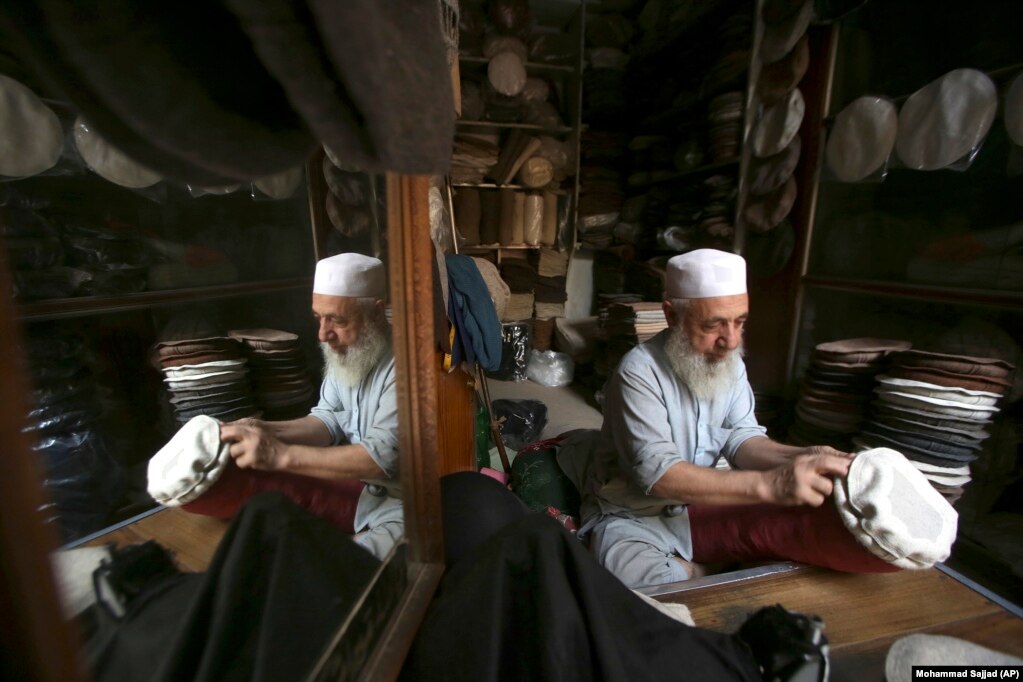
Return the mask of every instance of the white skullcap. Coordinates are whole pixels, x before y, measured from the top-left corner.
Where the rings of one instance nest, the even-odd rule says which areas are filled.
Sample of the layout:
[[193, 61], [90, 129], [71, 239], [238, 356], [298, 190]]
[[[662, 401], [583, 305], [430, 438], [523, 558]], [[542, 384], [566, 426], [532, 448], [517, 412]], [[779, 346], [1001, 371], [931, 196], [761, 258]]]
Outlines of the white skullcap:
[[699, 249], [673, 257], [667, 262], [666, 279], [666, 291], [668, 298], [696, 299], [743, 294], [747, 293], [746, 280], [746, 264], [743, 258], [735, 254], [712, 249]]
[[378, 259], [356, 253], [343, 253], [323, 259], [317, 262], [312, 293], [346, 297], [371, 297], [383, 299], [387, 290], [384, 264]]

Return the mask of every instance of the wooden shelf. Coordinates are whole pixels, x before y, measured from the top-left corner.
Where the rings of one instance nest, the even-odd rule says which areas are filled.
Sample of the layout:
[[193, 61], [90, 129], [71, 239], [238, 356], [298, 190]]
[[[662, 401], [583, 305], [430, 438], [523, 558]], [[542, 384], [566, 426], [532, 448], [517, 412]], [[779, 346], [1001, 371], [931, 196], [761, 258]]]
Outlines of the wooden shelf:
[[695, 177], [702, 175], [711, 175], [718, 171], [725, 170], [737, 165], [740, 161], [739, 157], [729, 159], [725, 160], [703, 165], [686, 171], [678, 171], [665, 176], [650, 180], [636, 183], [626, 183], [629, 188], [638, 188], [651, 186], [675, 181], [681, 179]]
[[[527, 72], [532, 73], [573, 74], [576, 70], [575, 65], [554, 64], [550, 64], [539, 62], [527, 62], [523, 63]], [[483, 65], [487, 65], [491, 59], [483, 57], [459, 55], [459, 60], [461, 64]]]
[[808, 275], [803, 278], [804, 284], [814, 287], [868, 294], [874, 294], [894, 297], [950, 303], [993, 305], [1016, 308], [1023, 308], [1023, 292], [1007, 290], [993, 290], [973, 288], [960, 288], [944, 286], [841, 278]]
[[530, 245], [522, 244], [520, 245], [480, 245], [464, 246], [460, 247], [462, 251], [471, 250], [538, 250], [544, 248], [556, 248], [555, 246], [535, 245], [536, 246]]
[[555, 135], [567, 134], [574, 132], [574, 128], [566, 126], [562, 126], [551, 128], [533, 124], [521, 123], [507, 123], [487, 121], [476, 121], [458, 120], [456, 123], [456, 128], [485, 128], [508, 129], [515, 129], [528, 130]]
[[234, 283], [223, 285], [161, 291], [150, 291], [120, 295], [67, 298], [23, 303], [18, 306], [17, 317], [23, 321], [39, 321], [127, 311], [199, 300], [205, 301], [312, 287], [312, 277], [298, 277], [259, 282]]

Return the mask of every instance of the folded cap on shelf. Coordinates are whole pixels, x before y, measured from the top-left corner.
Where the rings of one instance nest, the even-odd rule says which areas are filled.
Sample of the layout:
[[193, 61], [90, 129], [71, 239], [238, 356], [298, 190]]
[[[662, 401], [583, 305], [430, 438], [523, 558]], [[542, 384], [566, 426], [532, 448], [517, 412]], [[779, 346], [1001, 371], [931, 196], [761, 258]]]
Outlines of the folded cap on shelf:
[[0, 149], [5, 150], [0, 156], [0, 175], [11, 177], [23, 177], [35, 175], [53, 167], [61, 157], [64, 139], [62, 126], [56, 114], [29, 88], [20, 82], [0, 73], [0, 120], [4, 123], [0, 128]]
[[1023, 72], [1015, 77], [1006, 92], [1004, 100], [1004, 121], [1009, 137], [1016, 145], [1023, 146]]
[[809, 51], [807, 38], [805, 33], [796, 43], [790, 52], [779, 60], [762, 66], [757, 82], [756, 91], [762, 103], [768, 106], [776, 102], [797, 86], [804, 76], [809, 66]]
[[780, 12], [776, 15], [766, 7], [762, 11], [778, 18], [777, 23], [767, 23], [766, 19], [760, 46], [760, 57], [763, 63], [773, 63], [785, 57], [793, 48], [806, 31], [813, 16], [814, 0], [803, 0], [795, 10], [791, 10], [791, 6], [797, 3], [789, 3], [788, 12]]
[[758, 158], [764, 158], [778, 153], [787, 147], [797, 133], [802, 122], [805, 111], [805, 103], [801, 92], [797, 87], [777, 102], [766, 109], [754, 128], [752, 136], [753, 152]]
[[978, 70], [963, 68], [948, 72], [911, 95], [902, 106], [898, 118], [898, 129], [895, 147], [899, 158], [905, 166], [918, 170], [937, 170], [953, 164], [979, 145], [989, 131], [997, 110], [997, 90], [990, 77]]
[[796, 134], [785, 148], [778, 153], [762, 159], [752, 159], [750, 166], [750, 193], [756, 195], [764, 195], [776, 190], [792, 177], [800, 158], [801, 150], [801, 137]]
[[109, 181], [124, 187], [137, 189], [151, 186], [162, 180], [162, 176], [139, 163], [106, 141], [92, 126], [79, 116], [73, 126], [73, 138], [78, 152], [89, 167], [99, 175]]
[[825, 157], [829, 168], [840, 181], [847, 182], [856, 182], [868, 177], [883, 166], [891, 154], [896, 138], [898, 127], [898, 115], [894, 104], [886, 99], [874, 96], [864, 96], [858, 98], [845, 107], [836, 117], [827, 141]]
[[782, 186], [767, 194], [759, 196], [753, 194], [748, 197], [742, 213], [742, 221], [752, 232], [761, 233], [770, 231], [782, 222], [790, 214], [797, 195], [797, 186], [794, 178], [789, 177]]

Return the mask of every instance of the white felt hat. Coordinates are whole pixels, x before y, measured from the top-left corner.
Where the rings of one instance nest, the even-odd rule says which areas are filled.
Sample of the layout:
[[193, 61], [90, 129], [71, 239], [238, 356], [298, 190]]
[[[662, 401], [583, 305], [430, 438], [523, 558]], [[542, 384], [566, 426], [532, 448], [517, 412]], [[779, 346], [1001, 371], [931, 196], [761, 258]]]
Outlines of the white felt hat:
[[229, 443], [222, 443], [220, 439], [220, 423], [208, 415], [198, 415], [186, 422], [178, 431], [149, 461], [147, 471], [147, 491], [154, 500], [168, 506], [177, 506], [185, 504], [199, 497], [217, 481], [230, 460]]
[[313, 293], [346, 297], [373, 297], [383, 299], [386, 294], [387, 286], [383, 262], [378, 259], [356, 253], [343, 253], [323, 259], [317, 262], [314, 279]]
[[899, 158], [907, 167], [919, 170], [934, 170], [944, 168], [963, 157], [981, 142], [989, 130], [997, 111], [997, 91], [992, 79], [982, 72], [965, 68], [951, 71], [925, 86], [909, 97], [903, 105], [899, 115], [896, 148]]
[[826, 159], [828, 166], [839, 180], [846, 182], [857, 182], [869, 176], [880, 168], [889, 157], [895, 142], [898, 125], [898, 116], [894, 104], [888, 100], [874, 96], [863, 96], [853, 101], [837, 115], [829, 136], [826, 148]]
[[876, 556], [898, 567], [910, 569], [928, 568], [948, 557], [956, 536], [958, 516], [955, 510], [928, 481], [922, 472], [900, 453], [888, 448], [875, 448], [858, 453], [853, 460], [846, 477], [837, 479], [833, 491], [833, 498], [843, 523], [859, 542]]
[[668, 261], [665, 276], [665, 287], [668, 298], [697, 299], [743, 294], [747, 293], [746, 280], [746, 264], [743, 258], [735, 254], [712, 249], [699, 249], [673, 257]]
[[74, 125], [73, 138], [77, 149], [88, 166], [100, 176], [116, 184], [130, 188], [146, 188], [162, 180], [162, 176], [138, 163], [111, 145], [97, 133], [98, 132], [79, 116]]
[[12, 177], [31, 176], [47, 170], [57, 163], [63, 149], [63, 131], [57, 115], [38, 98], [33, 91], [21, 83], [0, 73], [0, 175]]
[[789, 16], [778, 22], [773, 24], [765, 22], [759, 55], [763, 63], [773, 63], [785, 57], [793, 48], [806, 31], [813, 16], [814, 4], [813, 0], [804, 0], [797, 10]]

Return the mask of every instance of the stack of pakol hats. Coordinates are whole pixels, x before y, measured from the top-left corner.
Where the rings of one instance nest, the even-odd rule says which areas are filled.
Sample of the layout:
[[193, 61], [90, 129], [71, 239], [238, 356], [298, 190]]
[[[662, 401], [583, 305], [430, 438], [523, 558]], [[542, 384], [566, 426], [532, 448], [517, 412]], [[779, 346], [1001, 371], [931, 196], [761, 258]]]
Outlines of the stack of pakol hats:
[[166, 385], [178, 424], [182, 425], [197, 415], [207, 415], [223, 421], [230, 421], [242, 418], [261, 416], [251, 390], [248, 367], [239, 342], [229, 337], [208, 337], [158, 342], [154, 349]]
[[228, 331], [229, 336], [240, 343], [250, 368], [252, 383], [256, 399], [264, 411], [266, 418], [275, 420], [296, 418], [307, 414], [316, 397], [316, 391], [310, 379], [306, 358], [299, 344], [299, 337], [291, 332], [272, 329], [240, 329]]
[[825, 444], [847, 451], [852, 449], [854, 435], [858, 433], [866, 417], [877, 375], [887, 368], [890, 355], [895, 352], [910, 349], [910, 343], [905, 341], [871, 338], [853, 338], [819, 344], [814, 348], [810, 365], [796, 403], [794, 421], [788, 432], [789, 441], [796, 445], [808, 446]]
[[871, 417], [855, 441], [861, 447], [890, 447], [903, 453], [951, 503], [957, 501], [970, 479], [970, 463], [978, 458], [989, 433], [986, 429], [999, 411], [998, 402], [1011, 385], [1010, 378], [1013, 366], [999, 359], [945, 354], [913, 349], [896, 354], [888, 371], [878, 377], [877, 396], [871, 406]]

